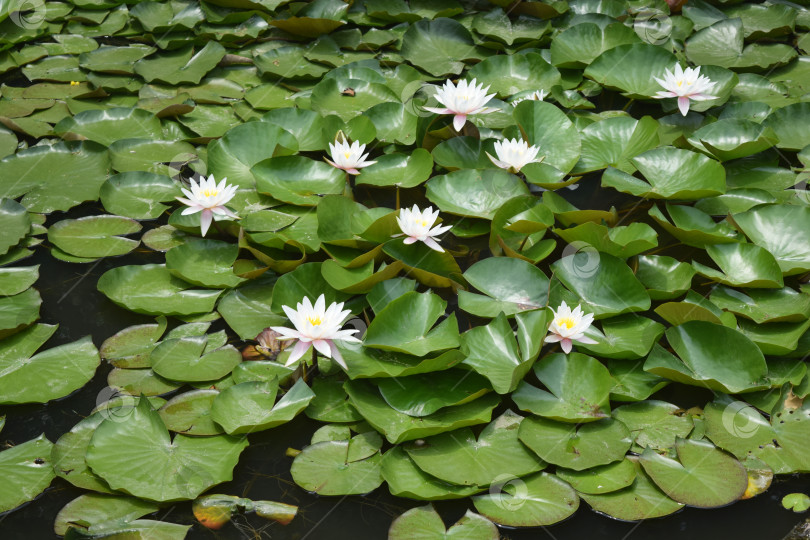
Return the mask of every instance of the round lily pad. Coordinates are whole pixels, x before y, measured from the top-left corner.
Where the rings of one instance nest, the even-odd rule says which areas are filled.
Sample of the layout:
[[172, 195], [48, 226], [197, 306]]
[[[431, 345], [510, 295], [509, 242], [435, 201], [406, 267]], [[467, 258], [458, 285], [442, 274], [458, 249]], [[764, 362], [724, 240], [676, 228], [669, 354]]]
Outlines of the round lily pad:
[[473, 503], [479, 512], [496, 523], [511, 527], [534, 527], [550, 525], [563, 520], [574, 514], [579, 506], [579, 497], [570, 485], [552, 474], [543, 472], [524, 478], [505, 478], [499, 491], [492, 491], [488, 494], [473, 497]]

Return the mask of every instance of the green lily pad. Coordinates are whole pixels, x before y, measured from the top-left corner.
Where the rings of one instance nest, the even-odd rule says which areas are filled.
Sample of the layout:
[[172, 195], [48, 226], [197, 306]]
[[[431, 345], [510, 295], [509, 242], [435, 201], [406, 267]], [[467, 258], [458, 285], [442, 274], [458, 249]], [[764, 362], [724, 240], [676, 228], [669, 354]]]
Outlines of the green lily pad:
[[580, 425], [565, 423], [538, 417], [531, 417], [524, 420], [519, 433], [520, 440], [545, 461], [563, 467], [579, 471], [614, 462], [623, 459], [632, 442], [629, 430], [620, 422], [609, 418]]
[[520, 135], [513, 132], [510, 136], [526, 139], [529, 144], [540, 148], [539, 156], [544, 156], [542, 163], [529, 164], [522, 170], [529, 182], [544, 185], [561, 181], [566, 174], [573, 169], [580, 157], [581, 144], [578, 130], [563, 112], [552, 104], [540, 101], [526, 100], [517, 105], [514, 109], [513, 116], [521, 131]]
[[656, 400], [650, 400], [624, 405], [613, 410], [612, 416], [624, 424], [630, 431], [633, 442], [632, 450], [639, 453], [644, 449], [648, 448], [660, 452], [670, 451], [675, 445], [676, 439], [680, 437], [686, 437], [692, 430], [694, 425], [691, 417], [674, 404]]
[[792, 510], [795, 512], [800, 513], [807, 511], [810, 507], [810, 498], [807, 494], [801, 493], [792, 493], [782, 497], [782, 505], [785, 509]]
[[11, 296], [19, 294], [25, 291], [35, 283], [39, 276], [39, 265], [25, 267], [16, 267], [0, 269], [0, 295], [5, 296]]
[[388, 538], [392, 540], [419, 539], [441, 539], [496, 540], [500, 537], [497, 527], [489, 520], [468, 510], [462, 518], [446, 530], [442, 519], [432, 506], [428, 505], [411, 509], [395, 519], [389, 529]]
[[481, 514], [501, 525], [512, 527], [533, 527], [550, 525], [563, 520], [575, 513], [579, 505], [579, 498], [571, 486], [554, 475], [545, 472], [532, 475], [524, 479], [511, 479], [502, 484], [501, 491], [492, 491], [488, 494], [473, 497], [473, 504]]
[[470, 170], [455, 171], [448, 174], [434, 177], [426, 183], [426, 196], [443, 211], [467, 217], [477, 217], [487, 219], [492, 219], [497, 209], [507, 201], [515, 197], [528, 194], [528, 190], [523, 182], [516, 176], [499, 169], [487, 169], [482, 171]]
[[20, 330], [33, 323], [39, 318], [40, 308], [42, 301], [38, 291], [32, 288], [28, 288], [22, 292], [11, 296], [0, 297], [0, 336], [4, 337]]
[[737, 242], [740, 238], [739, 233], [726, 222], [715, 222], [710, 215], [695, 207], [684, 205], [675, 205], [667, 204], [666, 209], [672, 222], [668, 220], [657, 206], [650, 207], [649, 214], [662, 228], [686, 245], [704, 248], [708, 245]]
[[232, 435], [269, 429], [287, 422], [306, 408], [315, 395], [302, 379], [299, 379], [293, 387], [276, 403], [275, 399], [278, 389], [278, 381], [256, 381], [244, 382], [224, 389], [214, 401], [211, 411], [211, 418]]
[[779, 140], [775, 132], [768, 127], [750, 120], [738, 119], [721, 119], [694, 132], [688, 140], [696, 149], [705, 150], [722, 161], [741, 158], [763, 151], [775, 145]]
[[748, 238], [754, 243], [770, 252], [775, 258], [784, 275], [793, 275], [810, 270], [810, 240], [802, 233], [810, 223], [810, 208], [804, 206], [784, 205], [761, 205], [753, 208], [743, 213], [734, 215], [734, 221]]
[[160, 120], [153, 114], [141, 109], [133, 108], [114, 107], [102, 110], [90, 110], [77, 113], [75, 116], [66, 118], [55, 125], [53, 130], [58, 134], [87, 139], [108, 146], [119, 140], [136, 138], [149, 139], [161, 139], [162, 131]]
[[748, 487], [748, 476], [742, 464], [733, 457], [723, 452], [707, 441], [683, 439], [677, 439], [675, 445], [679, 461], [660, 455], [648, 447], [639, 457], [639, 462], [644, 468], [648, 476], [673, 500], [691, 506], [706, 508], [724, 506], [740, 498]]
[[503, 55], [490, 56], [477, 64], [469, 70], [468, 77], [474, 78], [480, 83], [490, 87], [489, 91], [495, 93], [502, 98], [507, 98], [522, 91], [549, 90], [560, 81], [560, 73], [538, 54], [532, 53], [525, 54]]
[[582, 299], [586, 304], [583, 308], [585, 312], [593, 312], [596, 318], [611, 315], [647, 310], [650, 306], [650, 298], [644, 287], [638, 280], [624, 261], [612, 255], [595, 251], [591, 253], [582, 252], [591, 260], [584, 266], [579, 263], [577, 254], [567, 256], [551, 264], [555, 276], [570, 290]]
[[241, 355], [237, 349], [231, 345], [212, 349], [208, 336], [199, 336], [163, 339], [150, 353], [150, 363], [153, 370], [160, 376], [171, 380], [192, 382], [209, 381], [219, 379], [229, 374], [242, 359]]
[[312, 390], [314, 396], [305, 410], [305, 414], [311, 418], [323, 422], [355, 422], [364, 419], [348, 402], [348, 397], [343, 387], [343, 380], [331, 378], [316, 378], [312, 380]]
[[525, 261], [509, 257], [491, 257], [473, 264], [464, 274], [466, 281], [484, 294], [477, 294], [465, 291], [459, 291], [459, 307], [471, 314], [483, 317], [494, 317], [502, 312], [508, 316], [525, 311], [545, 307], [548, 301], [548, 279], [541, 270]]
[[35, 498], [47, 488], [55, 476], [50, 456], [53, 445], [43, 434], [36, 438], [0, 452], [0, 470], [5, 480], [0, 491], [0, 512], [5, 512], [13, 509]]
[[158, 411], [160, 416], [167, 428], [171, 431], [188, 435], [198, 435], [205, 436], [222, 434], [223, 430], [211, 420], [211, 406], [219, 391], [211, 389], [201, 389], [182, 393], [167, 401]]
[[592, 222], [587, 222], [568, 229], [553, 228], [553, 232], [572, 245], [590, 245], [594, 249], [623, 259], [651, 249], [658, 245], [657, 234], [648, 224], [638, 222], [628, 225], [609, 228]]
[[395, 186], [403, 188], [411, 188], [420, 185], [430, 177], [433, 165], [433, 159], [430, 153], [422, 148], [418, 148], [408, 155], [397, 153], [385, 154], [375, 159], [376, 163], [363, 169], [356, 180], [356, 184], [365, 184], [377, 186]]
[[710, 296], [711, 301], [719, 307], [750, 319], [759, 324], [767, 322], [800, 322], [806, 320], [810, 317], [810, 294], [804, 292], [800, 293], [789, 287], [778, 289], [751, 289], [744, 291], [740, 291], [727, 287], [715, 287]]
[[193, 46], [184, 47], [171, 51], [165, 51], [161, 54], [144, 58], [135, 62], [134, 71], [148, 82], [158, 81], [171, 85], [186, 83], [198, 84], [205, 75], [216, 66], [226, 53], [225, 49], [217, 41], [208, 41], [205, 46], [198, 50]]
[[315, 161], [302, 156], [281, 156], [267, 159], [259, 162], [250, 169], [256, 180], [256, 187], [259, 192], [269, 194], [278, 199], [289, 203], [305, 206], [315, 206], [320, 199], [317, 195], [336, 194], [342, 193], [346, 180], [346, 175], [340, 170], [324, 162]]
[[778, 109], [769, 115], [763, 123], [764, 127], [771, 128], [775, 133], [779, 141], [776, 145], [777, 147], [792, 150], [800, 150], [810, 143], [810, 137], [802, 127], [802, 122], [810, 118], [810, 106], [806, 103], [795, 103]]
[[176, 276], [195, 285], [214, 288], [229, 288], [234, 287], [246, 281], [233, 273], [233, 265], [238, 255], [239, 249], [237, 245], [210, 239], [189, 240], [181, 245], [170, 249], [166, 254], [166, 267], [172, 275]]
[[138, 247], [139, 241], [120, 236], [139, 232], [142, 228], [138, 222], [125, 217], [109, 215], [100, 215], [60, 221], [48, 228], [48, 240], [62, 250], [76, 256], [90, 258], [123, 255]]
[[149, 355], [165, 331], [167, 322], [165, 317], [159, 317], [156, 324], [149, 324], [130, 326], [118, 332], [104, 341], [99, 349], [100, 356], [117, 367], [126, 368], [140, 368], [149, 366]]
[[348, 367], [347, 373], [351, 379], [390, 377], [399, 377], [444, 370], [453, 367], [465, 358], [458, 349], [454, 349], [421, 357], [393, 351], [365, 347], [361, 344], [342, 342], [339, 347]]
[[[623, 92], [625, 96], [632, 98], [648, 98], [660, 90], [660, 85], [655, 81], [655, 77], [662, 78], [666, 69], [671, 69], [676, 62], [675, 56], [668, 50], [662, 47], [645, 43], [634, 43], [621, 45], [608, 49], [591, 62], [585, 70], [584, 75], [600, 84], [609, 88]], [[614, 69], [620, 65], [623, 69]]]
[[[56, 326], [38, 324], [4, 339], [0, 345], [0, 403], [6, 404], [27, 403], [42, 403], [63, 397], [83, 386], [92, 378], [100, 361], [98, 352], [89, 336], [74, 342], [62, 345], [34, 354], [56, 330]], [[46, 385], [42, 384], [43, 379], [50, 382]]]
[[14, 246], [18, 244], [29, 232], [31, 228], [31, 221], [25, 207], [12, 199], [3, 198], [0, 202], [0, 226], [5, 231], [0, 242], [0, 254], [5, 254]]
[[208, 313], [213, 310], [217, 299], [222, 291], [212, 290], [192, 289], [188, 283], [172, 275], [165, 265], [148, 264], [114, 268], [106, 272], [98, 279], [97, 288], [115, 303], [136, 312], [154, 315], [188, 315], [198, 313]]
[[250, 170], [253, 166], [269, 157], [290, 155], [299, 149], [299, 143], [292, 133], [278, 125], [274, 125], [269, 122], [249, 122], [237, 126], [228, 130], [223, 137], [211, 143], [208, 149], [208, 172], [219, 179], [227, 178], [229, 183], [249, 188], [254, 186], [256, 180]]
[[486, 379], [476, 374], [451, 369], [432, 373], [393, 378], [383, 378], [376, 381], [382, 396], [389, 405], [399, 412], [416, 417], [428, 416], [443, 408], [464, 404], [474, 400], [490, 391], [489, 385]]
[[[230, 480], [239, 455], [249, 443], [245, 438], [240, 439], [224, 435], [209, 437], [193, 437], [177, 434], [172, 440], [168, 431], [157, 412], [153, 411], [146, 400], [141, 400], [125, 422], [106, 419], [99, 425], [91, 439], [86, 458], [91, 470], [106, 480], [111, 487], [138, 497], [161, 502], [168, 501], [192, 499], [213, 485]], [[155, 471], [163, 471], [159, 476], [155, 476]]]
[[780, 288], [784, 285], [780, 268], [775, 258], [765, 249], [755, 244], [741, 243], [728, 243], [707, 246], [706, 252], [719, 267], [721, 272], [694, 261], [692, 265], [699, 274], [725, 285], [744, 287]]
[[485, 487], [503, 476], [520, 477], [543, 469], [546, 464], [518, 441], [518, 431], [523, 418], [509, 410], [487, 426], [476, 439], [471, 429], [464, 429], [431, 437], [422, 444], [410, 444], [405, 446], [405, 450], [418, 467], [425, 472], [441, 480], [457, 485], [474, 485]]
[[628, 459], [579, 471], [557, 467], [556, 475], [568, 483], [579, 493], [594, 494], [610, 493], [629, 486], [634, 482], [636, 475], [634, 464]]
[[[599, 170], [611, 166], [628, 173], [635, 172], [635, 166], [630, 162], [630, 158], [658, 146], [659, 142], [657, 121], [647, 115], [639, 120], [629, 117], [620, 116], [602, 120], [589, 125], [581, 132], [582, 154], [572, 173], [577, 174]], [[590, 26], [588, 22], [571, 28]]]
[[645, 178], [646, 182], [612, 167], [607, 168], [602, 177], [602, 185], [637, 196], [659, 199], [695, 199], [722, 194], [726, 191], [725, 171], [719, 163], [701, 154], [671, 147], [661, 147], [639, 154], [629, 160]]
[[286, 318], [273, 312], [271, 308], [274, 279], [261, 278], [224, 294], [217, 305], [217, 310], [236, 334], [243, 339], [253, 339], [264, 329], [271, 326], [279, 326], [285, 324]]
[[0, 189], [0, 197], [17, 198], [25, 194], [21, 202], [29, 211], [47, 213], [58, 210], [67, 210], [84, 201], [98, 199], [100, 187], [107, 179], [110, 167], [110, 160], [106, 148], [92, 142], [67, 142], [50, 145], [35, 146], [6, 157], [0, 161], [0, 176], [7, 178], [16, 178], [17, 182], [9, 183]]
[[499, 314], [490, 324], [474, 328], [463, 334], [461, 351], [465, 356], [463, 363], [488, 379], [496, 392], [504, 394], [514, 391], [531, 367], [538, 354], [542, 344], [540, 336], [544, 335], [549, 323], [547, 311], [534, 311], [517, 315], [518, 327], [518, 335], [516, 339], [505, 315]]
[[[415, 292], [410, 292], [390, 302], [375, 318], [369, 326], [365, 334], [364, 343], [366, 347], [406, 353], [422, 357], [432, 352], [453, 348], [459, 345], [458, 329], [455, 314], [452, 314], [434, 328], [434, 324], [445, 313], [446, 303], [433, 293], [424, 294]], [[403, 321], [408, 325], [403, 328]]]
[[464, 498], [479, 492], [482, 488], [475, 486], [462, 486], [444, 482], [422, 471], [409, 456], [402, 445], [397, 445], [386, 452], [383, 456], [381, 464], [382, 475], [391, 493], [396, 496], [406, 497], [419, 500], [438, 500]]
[[391, 408], [381, 396], [377, 387], [367, 381], [348, 381], [344, 386], [352, 406], [365, 418], [367, 422], [380, 432], [393, 444], [437, 434], [467, 426], [485, 423], [490, 420], [492, 411], [500, 401], [494, 394], [488, 394], [467, 404], [441, 409], [432, 415], [416, 418], [398, 412]]
[[761, 352], [755, 347], [750, 339], [738, 331], [724, 326], [702, 321], [690, 321], [676, 327], [670, 328], [666, 331], [666, 337], [673, 349], [686, 365], [700, 380], [704, 380], [708, 386], [719, 386], [722, 392], [733, 393], [754, 389], [762, 385], [767, 372], [767, 366]]
[[671, 499], [654, 484], [637, 462], [633, 460], [636, 471], [636, 476], [632, 485], [620, 490], [603, 494], [592, 494], [580, 493], [581, 497], [597, 512], [625, 521], [636, 521], [669, 515], [681, 509], [684, 505]]
[[423, 20], [411, 25], [402, 38], [402, 45], [399, 52], [405, 60], [435, 76], [439, 76], [450, 73], [459, 74], [464, 68], [464, 59], [477, 57], [472, 37], [469, 31], [461, 24], [454, 20], [442, 17], [432, 21]]
[[111, 177], [103, 184], [100, 190], [100, 198], [107, 211], [118, 215], [136, 219], [157, 219], [169, 206], [161, 203], [172, 201], [180, 192], [175, 183], [167, 176], [142, 171], [121, 173]]
[[72, 500], [59, 511], [54, 522], [54, 531], [57, 535], [64, 536], [70, 527], [80, 523], [87, 528], [87, 532], [96, 533], [124, 526], [129, 522], [157, 511], [159, 507], [157, 504], [132, 497], [126, 497], [92, 493], [82, 495]]
[[566, 28], [553, 39], [550, 46], [551, 62], [555, 66], [563, 68], [585, 68], [604, 52], [620, 45], [629, 45], [639, 41], [633, 29], [617, 22], [609, 24], [599, 24], [595, 22], [584, 21]]
[[[379, 451], [382, 441], [377, 434], [372, 432], [358, 435], [349, 440], [332, 440], [315, 443], [305, 448], [295, 458], [291, 467], [291, 474], [296, 484], [309, 491], [324, 495], [341, 495], [360, 494], [370, 492], [382, 484], [383, 480], [381, 473], [381, 455]], [[367, 451], [355, 456], [352, 448], [360, 446], [368, 447]]]
[[664, 326], [644, 317], [630, 314], [606, 319], [602, 322], [602, 334], [597, 333], [592, 325], [585, 333], [586, 337], [596, 340], [596, 344], [577, 343], [577, 347], [601, 358], [622, 359], [638, 359], [646, 356], [664, 332]]

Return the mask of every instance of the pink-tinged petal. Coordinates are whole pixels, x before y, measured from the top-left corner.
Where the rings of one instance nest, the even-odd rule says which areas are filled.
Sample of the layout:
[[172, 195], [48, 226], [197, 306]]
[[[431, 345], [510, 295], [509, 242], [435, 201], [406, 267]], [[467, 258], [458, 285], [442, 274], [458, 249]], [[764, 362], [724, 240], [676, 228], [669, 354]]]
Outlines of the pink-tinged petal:
[[[197, 203], [187, 198], [179, 197], [175, 197], [177, 200], [186, 205], [193, 206], [193, 205], [197, 205]], [[186, 194], [190, 197], [193, 198], [190, 194]]]
[[425, 244], [430, 248], [438, 252], [442, 252], [446, 251], [432, 238], [428, 236], [424, 241]]
[[569, 338], [565, 338], [560, 341], [561, 347], [565, 354], [567, 354], [571, 352], [572, 348], [572, 342]]
[[575, 340], [577, 341], [584, 344], [598, 344], [599, 342], [588, 337], [584, 336], [580, 337]]
[[698, 94], [694, 94], [689, 97], [693, 100], [700, 101], [704, 101], [714, 99], [717, 97], [715, 96], [699, 93]]
[[186, 215], [193, 214], [199, 212], [204, 208], [198, 205], [196, 205], [185, 209], [181, 212], [181, 215]]
[[673, 92], [668, 92], [660, 91], [656, 94], [658, 95], [652, 96], [656, 99], [662, 99], [666, 98], [677, 97], [677, 96], [678, 95]]
[[434, 236], [434, 237], [442, 234], [452, 229], [452, 225], [448, 225], [444, 226], [437, 226], [430, 230], [428, 234], [430, 236]]
[[288, 359], [284, 366], [289, 366], [293, 364], [297, 361], [310, 349], [311, 343], [302, 341], [299, 340], [294, 346]]
[[417, 238], [413, 237], [408, 237], [403, 240], [404, 244], [409, 245], [415, 243], [417, 240]]
[[338, 363], [344, 370], [349, 370], [337, 346], [334, 342], [330, 342], [331, 351], [331, 355], [332, 359]]
[[271, 327], [272, 330], [284, 336], [279, 340], [290, 339], [300, 339], [301, 335], [297, 330], [292, 329], [284, 327]]
[[347, 168], [349, 169], [345, 169], [345, 170], [348, 174], [355, 175], [359, 175], [360, 173], [360, 171], [356, 168]]
[[334, 167], [339, 169], [343, 169], [343, 168], [334, 162], [328, 159], [329, 158], [324, 158], [325, 161]]
[[686, 116], [689, 110], [689, 98], [687, 97], [679, 97], [677, 101], [678, 103], [678, 107], [680, 111], [683, 116]]
[[438, 114], [453, 114], [453, 111], [450, 110], [446, 108], [428, 107], [423, 107], [424, 110]]
[[547, 336], [546, 336], [544, 340], [544, 342], [549, 343], [555, 343], [561, 341], [563, 338], [559, 335], [555, 334], [551, 334]]
[[239, 216], [235, 213], [226, 207], [222, 206], [218, 207], [223, 210], [224, 214], [230, 217], [235, 219], [239, 219]]
[[466, 122], [467, 117], [466, 114], [456, 114], [453, 121], [453, 126], [456, 131], [461, 131]]
[[331, 358], [331, 349], [329, 340], [319, 339], [312, 342], [312, 343], [316, 350], [327, 358]]
[[204, 238], [210, 226], [213, 219], [213, 213], [208, 209], [204, 209], [201, 214], [200, 221], [201, 233]]
[[510, 165], [496, 158], [495, 158], [487, 152], [485, 152], [493, 164], [500, 168], [507, 169], [511, 166]]

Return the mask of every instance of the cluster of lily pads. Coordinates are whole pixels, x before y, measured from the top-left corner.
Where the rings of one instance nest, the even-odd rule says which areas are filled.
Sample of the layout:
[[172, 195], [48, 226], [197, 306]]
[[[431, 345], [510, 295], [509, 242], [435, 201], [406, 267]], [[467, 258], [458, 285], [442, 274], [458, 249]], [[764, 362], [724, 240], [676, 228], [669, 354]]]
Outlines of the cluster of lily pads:
[[[241, 510], [288, 523], [297, 510], [283, 502], [257, 501], [210, 491], [229, 479], [253, 432], [272, 429], [302, 414], [323, 424], [305, 448], [289, 450], [292, 479], [305, 490], [330, 497], [387, 489], [395, 496], [426, 501], [468, 498], [472, 510], [446, 533], [497, 539], [497, 526], [541, 527], [566, 519], [585, 501], [593, 510], [626, 521], [666, 516], [686, 506], [714, 508], [764, 492], [775, 475], [810, 472], [810, 380], [806, 359], [810, 351], [810, 204], [805, 187], [810, 165], [810, 11], [800, 2], [617, 0], [518, 1], [396, 0], [214, 0], [9, 2], [0, 7], [0, 406], [46, 402], [64, 397], [89, 383], [102, 361], [110, 365], [105, 400], [56, 441], [40, 437], [0, 452], [0, 513], [36, 498], [57, 476], [86, 491], [55, 516], [55, 533], [74, 537], [184, 538], [189, 527], [142, 518], [166, 504], [190, 499], [201, 524], [217, 528]], [[102, 274], [96, 286], [112, 303], [155, 320], [40, 351], [58, 327], [39, 320], [38, 267], [24, 263], [37, 249], [76, 266], [148, 249], [164, 262], [120, 265]], [[445, 535], [442, 518], [429, 506], [411, 510], [392, 523], [391, 538]], [[707, 391], [704, 406], [687, 408], [660, 398], [664, 386], [671, 397], [689, 385]], [[586, 189], [598, 208], [578, 208], [569, 200]], [[797, 494], [785, 504], [804, 509], [808, 497]], [[618, 195], [619, 210], [601, 200]]]

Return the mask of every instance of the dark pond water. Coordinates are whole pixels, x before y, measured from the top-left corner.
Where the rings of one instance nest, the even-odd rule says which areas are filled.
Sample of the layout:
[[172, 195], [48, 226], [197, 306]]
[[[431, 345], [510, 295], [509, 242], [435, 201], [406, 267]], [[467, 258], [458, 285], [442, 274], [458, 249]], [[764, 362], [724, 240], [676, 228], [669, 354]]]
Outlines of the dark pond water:
[[[166, 507], [151, 518], [193, 525], [187, 539], [203, 539], [384, 539], [391, 521], [406, 510], [426, 503], [393, 497], [384, 486], [365, 496], [327, 498], [310, 495], [293, 483], [289, 471], [292, 459], [284, 456], [288, 447], [303, 448], [319, 424], [301, 416], [287, 425], [249, 436], [251, 444], [242, 455], [232, 482], [215, 487], [211, 493], [226, 493], [258, 500], [273, 500], [300, 506], [298, 517], [285, 527], [252, 515], [238, 516], [219, 531], [210, 531], [195, 522], [189, 502]], [[749, 501], [742, 501], [725, 508], [708, 510], [688, 509], [664, 518], [637, 523], [622, 523], [594, 513], [584, 502], [573, 518], [550, 527], [519, 530], [502, 529], [504, 539], [600, 540], [739, 539], [782, 540], [804, 517], [782, 509], [780, 502], [785, 493], [810, 490], [808, 475], [779, 478], [767, 493]], [[40, 278], [36, 285], [42, 296], [41, 322], [61, 325], [47, 348], [91, 334], [96, 345], [125, 326], [153, 321], [149, 317], [137, 315], [116, 306], [95, 290], [98, 277], [108, 269], [121, 265], [163, 261], [163, 256], [146, 250], [117, 259], [104, 259], [94, 265], [67, 264], [54, 259], [41, 246], [34, 257], [21, 262], [26, 265], [40, 264]], [[0, 445], [16, 445], [44, 433], [53, 442], [93, 409], [111, 368], [103, 363], [92, 382], [65, 399], [43, 405], [0, 407], [0, 415], [7, 415], [6, 427], [0, 434]], [[42, 496], [18, 510], [0, 516], [0, 540], [34, 540], [55, 538], [52, 528], [55, 515], [66, 503], [85, 492], [58, 478]], [[617, 203], [589, 181], [575, 191], [562, 194], [581, 208], [604, 208]], [[673, 384], [652, 398], [665, 399], [686, 407], [711, 401], [710, 394]], [[434, 503], [448, 525], [459, 519], [472, 504], [465, 500]], [[77, 210], [83, 215], [102, 213], [103, 209], [90, 207]], [[213, 324], [212, 331], [226, 327], [221, 321]]]

